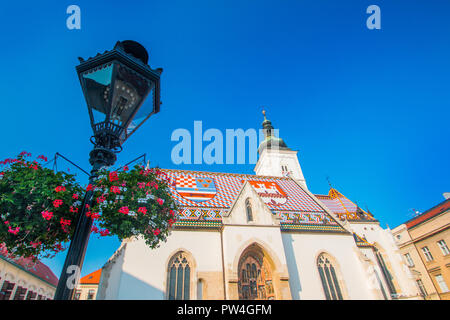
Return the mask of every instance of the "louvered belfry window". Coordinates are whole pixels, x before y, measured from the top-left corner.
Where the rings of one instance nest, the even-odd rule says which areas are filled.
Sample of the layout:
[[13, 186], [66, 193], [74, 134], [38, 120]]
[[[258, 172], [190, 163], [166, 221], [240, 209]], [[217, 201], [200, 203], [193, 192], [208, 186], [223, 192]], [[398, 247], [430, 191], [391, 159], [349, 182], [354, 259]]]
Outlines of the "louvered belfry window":
[[325, 296], [327, 300], [343, 300], [342, 292], [339, 283], [335, 268], [326, 254], [321, 254], [318, 259], [317, 264], [318, 269], [323, 288], [324, 290]]
[[169, 291], [168, 300], [190, 300], [190, 288], [191, 268], [187, 259], [183, 252], [179, 252], [171, 259], [171, 263], [169, 263], [169, 282]]

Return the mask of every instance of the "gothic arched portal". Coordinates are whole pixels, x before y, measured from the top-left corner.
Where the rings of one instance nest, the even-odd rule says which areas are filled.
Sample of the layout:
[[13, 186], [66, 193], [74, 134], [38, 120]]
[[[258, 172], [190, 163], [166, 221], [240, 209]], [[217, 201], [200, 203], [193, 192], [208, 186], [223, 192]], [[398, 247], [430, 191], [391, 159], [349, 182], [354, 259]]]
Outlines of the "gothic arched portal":
[[269, 263], [262, 250], [257, 245], [252, 245], [244, 251], [239, 261], [238, 268], [238, 294], [240, 300], [271, 300], [275, 299], [275, 293], [273, 285], [272, 271]]

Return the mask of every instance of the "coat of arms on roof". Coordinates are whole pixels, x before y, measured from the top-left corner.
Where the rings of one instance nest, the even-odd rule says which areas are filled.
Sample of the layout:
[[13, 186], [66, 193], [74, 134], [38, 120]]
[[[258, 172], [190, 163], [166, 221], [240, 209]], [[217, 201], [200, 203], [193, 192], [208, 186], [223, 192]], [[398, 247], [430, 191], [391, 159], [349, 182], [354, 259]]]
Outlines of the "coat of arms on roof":
[[176, 181], [176, 190], [180, 196], [186, 199], [197, 202], [201, 202], [213, 199], [217, 192], [214, 180], [214, 178], [210, 177], [205, 178], [201, 177], [181, 176], [177, 176]]
[[259, 196], [260, 196], [264, 203], [274, 205], [281, 205], [287, 202], [287, 195], [276, 182], [262, 181], [248, 181], [255, 190]]

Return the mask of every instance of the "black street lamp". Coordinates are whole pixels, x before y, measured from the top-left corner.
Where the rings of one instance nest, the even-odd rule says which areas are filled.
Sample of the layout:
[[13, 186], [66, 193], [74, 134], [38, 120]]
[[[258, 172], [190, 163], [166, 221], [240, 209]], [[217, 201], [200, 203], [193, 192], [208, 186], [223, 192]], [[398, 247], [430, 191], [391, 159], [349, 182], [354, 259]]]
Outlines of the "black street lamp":
[[[113, 49], [86, 60], [79, 58], [80, 64], [76, 68], [84, 95], [86, 99], [92, 128], [94, 133], [91, 138], [94, 148], [90, 153], [89, 163], [93, 166], [88, 183], [94, 183], [101, 168], [112, 166], [117, 158], [116, 154], [122, 150], [122, 145], [128, 137], [132, 134], [153, 114], [159, 112], [160, 106], [160, 76], [162, 72], [161, 68], [153, 70], [148, 64], [148, 54], [145, 48], [136, 41], [118, 41]], [[93, 222], [91, 218], [86, 216], [87, 205], [91, 205], [93, 194], [92, 190], [86, 192], [76, 227], [66, 258], [55, 295], [56, 300], [71, 300], [74, 292], [73, 279], [74, 266], [81, 270]], [[149, 95], [152, 103], [142, 104]]]

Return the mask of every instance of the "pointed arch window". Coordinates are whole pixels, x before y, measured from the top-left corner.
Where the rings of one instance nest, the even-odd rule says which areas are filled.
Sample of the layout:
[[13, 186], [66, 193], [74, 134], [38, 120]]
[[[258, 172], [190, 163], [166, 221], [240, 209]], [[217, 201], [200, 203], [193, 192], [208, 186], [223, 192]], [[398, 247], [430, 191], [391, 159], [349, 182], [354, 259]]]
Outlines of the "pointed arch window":
[[268, 300], [275, 299], [275, 294], [272, 282], [272, 275], [271, 268], [260, 250], [250, 250], [241, 257], [238, 267], [240, 271], [239, 273], [238, 290], [239, 299], [248, 300]]
[[318, 258], [317, 265], [322, 284], [324, 290], [325, 296], [327, 300], [343, 300], [342, 290], [339, 283], [335, 266], [331, 263], [331, 259], [325, 254], [321, 254]]
[[179, 252], [170, 260], [168, 274], [168, 300], [189, 300], [190, 298], [191, 267], [185, 253], [183, 252]]
[[251, 204], [250, 199], [247, 199], [246, 202], [246, 209], [247, 221], [249, 222], [253, 221], [252, 207]]
[[387, 284], [391, 296], [395, 296], [397, 294], [395, 286], [393, 282], [393, 277], [390, 272], [380, 251], [376, 248], [375, 249], [375, 254], [377, 261], [378, 264], [382, 272], [384, 278]]

